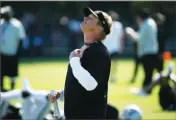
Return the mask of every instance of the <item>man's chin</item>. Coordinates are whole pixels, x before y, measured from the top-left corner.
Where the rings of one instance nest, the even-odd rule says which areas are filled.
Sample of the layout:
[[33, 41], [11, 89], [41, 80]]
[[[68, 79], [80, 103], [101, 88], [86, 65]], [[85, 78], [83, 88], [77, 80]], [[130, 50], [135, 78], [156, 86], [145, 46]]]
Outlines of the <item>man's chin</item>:
[[84, 23], [81, 23], [80, 26], [82, 33], [85, 29], [85, 27]]
[[88, 32], [88, 28], [84, 25], [80, 24], [82, 25], [79, 27], [81, 27], [81, 31], [85, 33], [86, 32]]
[[81, 24], [80, 26], [83, 33], [90, 32], [94, 32], [95, 30], [96, 29], [92, 28], [91, 27], [84, 24]]

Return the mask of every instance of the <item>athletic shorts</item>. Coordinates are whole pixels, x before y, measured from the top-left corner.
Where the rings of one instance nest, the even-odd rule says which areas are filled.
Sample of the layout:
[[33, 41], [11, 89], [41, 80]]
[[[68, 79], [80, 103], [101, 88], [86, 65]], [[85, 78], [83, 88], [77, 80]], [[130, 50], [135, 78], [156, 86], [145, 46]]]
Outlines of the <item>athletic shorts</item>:
[[9, 56], [2, 54], [1, 55], [1, 75], [4, 76], [14, 77], [18, 76], [18, 57], [16, 56]]

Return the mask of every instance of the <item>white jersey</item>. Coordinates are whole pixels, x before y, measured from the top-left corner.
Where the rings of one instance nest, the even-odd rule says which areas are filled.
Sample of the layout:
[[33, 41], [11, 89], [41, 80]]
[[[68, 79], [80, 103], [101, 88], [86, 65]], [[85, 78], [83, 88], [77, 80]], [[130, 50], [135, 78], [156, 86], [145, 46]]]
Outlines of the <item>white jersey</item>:
[[0, 48], [0, 52], [6, 55], [16, 55], [18, 47], [20, 41], [18, 40], [24, 39], [25, 35], [25, 31], [23, 26], [21, 22], [18, 20], [14, 18], [12, 18], [8, 23], [3, 19], [1, 19], [0, 24], [0, 46], [1, 44]]
[[120, 41], [121, 38], [123, 34], [123, 27], [121, 23], [117, 21], [114, 21], [112, 25], [112, 31], [106, 38], [103, 42], [104, 44], [107, 48], [110, 53], [110, 54], [114, 52], [119, 52], [121, 48]]
[[[32, 95], [26, 98], [23, 98], [22, 95], [22, 91], [20, 90], [12, 90], [7, 92], [0, 92], [1, 100], [3, 102], [3, 106], [1, 102], [0, 103], [0, 115], [5, 116], [3, 115], [7, 114], [8, 105], [7, 107], [5, 103], [6, 102], [11, 102], [13, 100], [22, 100], [22, 105], [20, 109], [20, 114], [22, 118], [22, 120], [43, 120], [43, 119], [47, 113], [48, 115], [50, 108], [50, 104], [47, 99], [46, 96], [47, 96], [47, 92], [43, 91], [39, 91], [35, 90], [28, 92]], [[1, 116], [0, 117], [1, 120]]]
[[158, 49], [157, 33], [157, 26], [155, 22], [152, 18], [147, 18], [149, 19], [146, 19], [140, 27], [139, 31], [136, 37], [136, 39], [138, 43], [138, 56], [141, 57], [145, 55], [152, 54], [157, 54], [159, 47]]

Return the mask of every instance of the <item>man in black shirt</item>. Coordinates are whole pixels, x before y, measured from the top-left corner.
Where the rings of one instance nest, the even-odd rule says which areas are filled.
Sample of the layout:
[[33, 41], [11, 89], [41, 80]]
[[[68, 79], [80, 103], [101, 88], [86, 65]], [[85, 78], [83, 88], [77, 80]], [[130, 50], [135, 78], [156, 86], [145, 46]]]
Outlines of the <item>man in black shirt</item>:
[[[64, 103], [65, 101], [64, 110], [66, 119], [105, 119], [106, 115], [107, 98], [108, 86], [108, 82], [110, 71], [111, 62], [109, 54], [107, 48], [103, 45], [101, 41], [105, 39], [106, 35], [110, 34], [110, 30], [112, 25], [112, 20], [110, 16], [104, 12], [98, 11], [93, 12], [90, 8], [86, 7], [88, 8], [84, 8], [84, 16], [85, 14], [84, 20], [81, 24], [81, 29], [83, 32], [85, 45], [80, 49], [74, 50], [70, 55], [69, 59], [70, 59], [65, 83], [64, 96]], [[51, 102], [55, 102], [59, 95], [58, 91], [54, 96], [48, 95], [48, 97]]]

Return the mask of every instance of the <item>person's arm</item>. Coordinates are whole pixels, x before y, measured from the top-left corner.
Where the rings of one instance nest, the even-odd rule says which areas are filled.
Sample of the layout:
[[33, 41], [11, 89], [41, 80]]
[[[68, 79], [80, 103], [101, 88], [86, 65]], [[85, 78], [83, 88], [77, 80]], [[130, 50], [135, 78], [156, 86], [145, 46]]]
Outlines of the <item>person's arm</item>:
[[72, 69], [74, 77], [78, 80], [78, 81], [87, 91], [91, 91], [95, 89], [96, 88], [98, 84], [96, 80], [95, 80], [93, 76], [91, 76], [91, 74], [81, 66], [80, 59], [79, 57], [73, 57], [72, 59], [71, 57], [70, 64], [70, 65]]
[[22, 47], [22, 40], [19, 40], [19, 43], [16, 55], [17, 55], [18, 58], [20, 55], [20, 54]]
[[138, 36], [136, 35], [137, 33], [130, 27], [126, 27], [125, 31], [127, 35], [131, 40], [136, 41], [138, 40], [134, 38], [137, 38], [134, 36]]
[[10, 90], [12, 91], [2, 92], [0, 93], [1, 99], [9, 102], [13, 100], [18, 100], [22, 99], [22, 94], [20, 93], [23, 93], [19, 90]]
[[19, 42], [16, 55], [19, 56], [20, 54], [21, 49], [22, 47], [22, 43], [26, 36], [25, 30], [21, 22], [19, 22], [19, 24], [17, 28], [17, 37]]
[[139, 41], [143, 39], [141, 38], [147, 37], [148, 25], [144, 24], [145, 25], [142, 25], [139, 31], [140, 32], [135, 32], [132, 28], [128, 27], [126, 28], [126, 32], [128, 35], [129, 36], [130, 36], [132, 40], [137, 41]]

